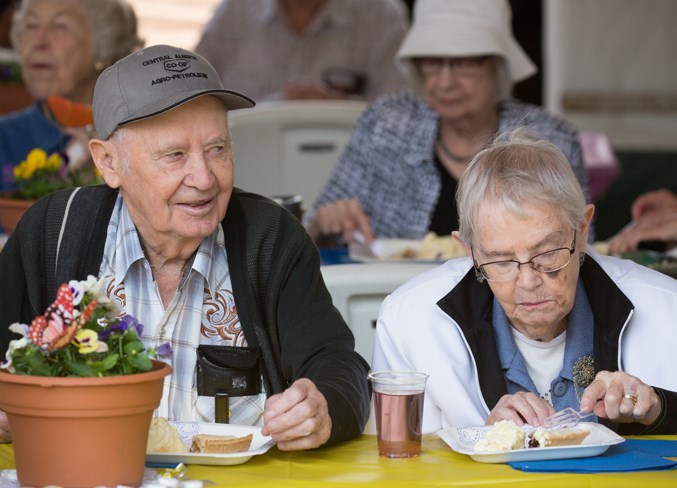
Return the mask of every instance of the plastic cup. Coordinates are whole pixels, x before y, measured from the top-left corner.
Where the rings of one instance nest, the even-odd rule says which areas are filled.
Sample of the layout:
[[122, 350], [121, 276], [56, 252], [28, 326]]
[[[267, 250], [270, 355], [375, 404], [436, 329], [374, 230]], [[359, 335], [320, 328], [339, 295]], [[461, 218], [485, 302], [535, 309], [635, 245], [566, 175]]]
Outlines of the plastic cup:
[[391, 458], [408, 458], [420, 456], [421, 451], [421, 442], [423, 407], [425, 385], [428, 375], [421, 372], [393, 371], [371, 372], [368, 377], [372, 384], [374, 392], [374, 403], [379, 455]]

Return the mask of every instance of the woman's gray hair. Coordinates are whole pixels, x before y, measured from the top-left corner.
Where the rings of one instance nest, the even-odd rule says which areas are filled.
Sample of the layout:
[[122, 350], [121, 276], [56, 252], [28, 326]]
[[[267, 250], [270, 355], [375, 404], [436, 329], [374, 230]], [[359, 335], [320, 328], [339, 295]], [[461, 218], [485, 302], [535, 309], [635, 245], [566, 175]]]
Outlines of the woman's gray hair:
[[[135, 51], [144, 45], [144, 41], [138, 36], [137, 18], [132, 6], [125, 0], [70, 0], [81, 8], [87, 19], [92, 36], [92, 56], [97, 70], [101, 71], [119, 59]], [[24, 29], [26, 16], [35, 0], [21, 0], [14, 14], [10, 35], [14, 48], [18, 50], [20, 46], [20, 39]], [[64, 0], [52, 0], [56, 2], [61, 2]]]
[[475, 246], [475, 233], [479, 208], [487, 202], [499, 203], [512, 214], [519, 217], [526, 216], [522, 205], [535, 202], [560, 208], [565, 221], [574, 230], [583, 222], [586, 208], [586, 199], [578, 181], [569, 163], [563, 153], [552, 143], [535, 137], [522, 128], [499, 137], [494, 143], [477, 154], [470, 163], [459, 180], [456, 196], [459, 219], [459, 235], [468, 246]]

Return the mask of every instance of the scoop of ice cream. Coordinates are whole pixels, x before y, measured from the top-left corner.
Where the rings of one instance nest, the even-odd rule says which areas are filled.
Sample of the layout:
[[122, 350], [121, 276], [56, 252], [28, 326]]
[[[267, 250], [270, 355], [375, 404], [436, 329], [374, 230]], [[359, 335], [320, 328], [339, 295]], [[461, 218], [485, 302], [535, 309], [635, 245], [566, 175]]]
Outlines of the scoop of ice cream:
[[501, 451], [524, 448], [525, 432], [523, 428], [508, 420], [503, 420], [495, 423], [482, 440], [478, 441], [475, 445], [475, 451]]

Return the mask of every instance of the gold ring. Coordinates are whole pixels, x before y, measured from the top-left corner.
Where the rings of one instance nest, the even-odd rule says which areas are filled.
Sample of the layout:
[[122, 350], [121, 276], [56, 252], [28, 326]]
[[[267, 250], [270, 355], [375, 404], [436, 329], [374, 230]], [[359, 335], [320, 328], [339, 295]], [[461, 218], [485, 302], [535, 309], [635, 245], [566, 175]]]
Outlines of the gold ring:
[[626, 394], [622, 397], [629, 400], [634, 404], [632, 405], [636, 405], [638, 398], [637, 400], [637, 396], [628, 394]]

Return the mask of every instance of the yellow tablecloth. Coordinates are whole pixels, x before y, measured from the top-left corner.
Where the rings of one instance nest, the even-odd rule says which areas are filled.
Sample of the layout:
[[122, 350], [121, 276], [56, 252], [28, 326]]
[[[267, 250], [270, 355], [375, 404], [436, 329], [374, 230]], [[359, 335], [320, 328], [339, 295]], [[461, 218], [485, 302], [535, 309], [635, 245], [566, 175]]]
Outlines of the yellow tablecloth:
[[[412, 459], [386, 459], [378, 456], [375, 436], [364, 435], [357, 439], [333, 447], [310, 451], [287, 453], [275, 448], [241, 465], [231, 466], [188, 466], [187, 474], [194, 479], [212, 480], [218, 487], [306, 487], [331, 486], [408, 487], [484, 486], [557, 487], [606, 487], [615, 488], [631, 486], [642, 487], [677, 487], [677, 471], [658, 471], [627, 473], [559, 474], [525, 473], [503, 464], [487, 464], [475, 462], [468, 457], [454, 452], [436, 435], [424, 435], [422, 456]], [[14, 467], [12, 445], [0, 445], [0, 469], [10, 469]], [[649, 438], [677, 440], [677, 436], [649, 436], [641, 438]]]

